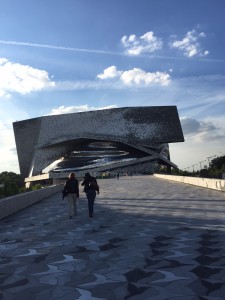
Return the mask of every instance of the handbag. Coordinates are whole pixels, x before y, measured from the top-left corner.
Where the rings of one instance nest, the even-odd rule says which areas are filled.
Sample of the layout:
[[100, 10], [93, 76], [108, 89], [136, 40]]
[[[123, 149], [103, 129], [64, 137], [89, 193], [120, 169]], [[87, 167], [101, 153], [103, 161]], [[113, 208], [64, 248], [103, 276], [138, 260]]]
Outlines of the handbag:
[[63, 199], [69, 194], [67, 190], [65, 189], [62, 190]]

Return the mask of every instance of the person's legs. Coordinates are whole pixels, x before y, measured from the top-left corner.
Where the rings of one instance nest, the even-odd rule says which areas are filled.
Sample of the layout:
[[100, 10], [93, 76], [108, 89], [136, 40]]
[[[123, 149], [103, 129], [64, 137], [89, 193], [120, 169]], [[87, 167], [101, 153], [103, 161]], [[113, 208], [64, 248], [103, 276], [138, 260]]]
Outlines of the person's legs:
[[73, 213], [75, 217], [77, 214], [77, 195], [76, 194], [72, 194], [73, 202]]
[[72, 218], [74, 215], [74, 206], [72, 194], [68, 194], [67, 198], [68, 206], [69, 217]]
[[87, 191], [86, 195], [87, 195], [88, 202], [89, 216], [92, 217], [93, 215], [94, 202], [95, 200], [96, 195], [96, 191], [92, 190], [88, 190], [90, 191]]

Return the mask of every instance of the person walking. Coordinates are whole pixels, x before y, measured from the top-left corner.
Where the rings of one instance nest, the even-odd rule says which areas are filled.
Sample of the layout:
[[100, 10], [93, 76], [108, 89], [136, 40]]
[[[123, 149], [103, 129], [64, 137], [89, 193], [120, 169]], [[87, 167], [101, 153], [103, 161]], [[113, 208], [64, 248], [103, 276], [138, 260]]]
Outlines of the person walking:
[[86, 194], [87, 199], [88, 201], [88, 205], [89, 217], [93, 217], [94, 211], [94, 204], [96, 196], [96, 193], [100, 194], [99, 193], [99, 187], [96, 178], [90, 175], [90, 173], [86, 173], [83, 181], [81, 184], [83, 187], [84, 185], [84, 191]]
[[71, 173], [66, 181], [66, 182], [64, 186], [63, 195], [66, 195], [67, 201], [68, 202], [69, 218], [72, 219], [73, 217], [77, 215], [77, 201], [79, 197], [79, 186], [78, 181], [75, 177], [75, 173]]

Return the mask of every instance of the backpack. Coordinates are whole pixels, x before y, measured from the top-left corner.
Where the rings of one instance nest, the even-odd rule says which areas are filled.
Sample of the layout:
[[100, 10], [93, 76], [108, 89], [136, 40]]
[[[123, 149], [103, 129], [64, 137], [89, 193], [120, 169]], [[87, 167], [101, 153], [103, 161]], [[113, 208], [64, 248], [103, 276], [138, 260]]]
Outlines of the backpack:
[[92, 190], [98, 191], [99, 189], [99, 187], [95, 178], [93, 177], [92, 177], [89, 184], [89, 188]]

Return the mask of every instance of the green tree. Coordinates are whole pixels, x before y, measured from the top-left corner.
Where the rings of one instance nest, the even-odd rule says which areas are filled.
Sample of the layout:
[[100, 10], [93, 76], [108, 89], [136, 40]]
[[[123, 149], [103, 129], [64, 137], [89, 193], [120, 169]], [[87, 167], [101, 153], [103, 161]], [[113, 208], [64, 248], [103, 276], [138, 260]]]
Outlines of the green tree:
[[1, 173], [0, 174], [0, 183], [4, 185], [2, 186], [4, 187], [0, 188], [0, 197], [2, 198], [14, 195], [19, 193], [19, 189], [24, 186], [24, 183], [20, 175], [13, 172], [9, 172], [5, 171]]
[[209, 170], [207, 169], [202, 169], [199, 171], [200, 177], [207, 178], [211, 177], [210, 176], [209, 173]]
[[219, 156], [221, 157], [217, 157], [211, 161], [209, 167], [209, 171], [210, 177], [215, 178], [222, 178], [222, 173], [225, 173], [225, 156]]
[[224, 165], [225, 167], [225, 156], [219, 156], [221, 157], [217, 157], [210, 162], [210, 164], [209, 168], [211, 169], [215, 168], [213, 169], [218, 169], [218, 170], [222, 168]]
[[192, 172], [184, 171], [176, 169], [172, 169], [172, 172], [170, 172], [174, 175], [186, 176], [199, 177], [199, 176], [205, 178], [222, 178], [222, 174], [225, 174], [225, 155], [223, 156], [217, 157], [211, 161], [208, 169], [202, 169], [196, 172]]

